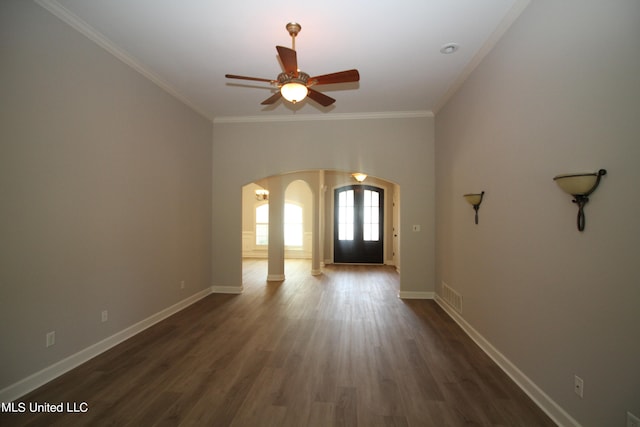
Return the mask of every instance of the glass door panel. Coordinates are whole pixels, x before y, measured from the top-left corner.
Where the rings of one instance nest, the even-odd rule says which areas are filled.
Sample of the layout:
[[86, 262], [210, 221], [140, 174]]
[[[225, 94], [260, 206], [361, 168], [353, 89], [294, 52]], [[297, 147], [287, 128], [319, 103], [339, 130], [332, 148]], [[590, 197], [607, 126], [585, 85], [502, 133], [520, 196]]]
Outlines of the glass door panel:
[[334, 201], [335, 206], [334, 217], [334, 261], [341, 263], [383, 263], [383, 189], [371, 186], [359, 185], [352, 185], [339, 188], [335, 190]]

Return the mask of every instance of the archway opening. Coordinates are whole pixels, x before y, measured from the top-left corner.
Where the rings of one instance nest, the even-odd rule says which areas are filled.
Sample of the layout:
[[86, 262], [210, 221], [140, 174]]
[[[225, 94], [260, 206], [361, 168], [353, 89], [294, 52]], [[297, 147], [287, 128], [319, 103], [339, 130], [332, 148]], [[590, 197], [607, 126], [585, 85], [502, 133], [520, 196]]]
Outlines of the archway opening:
[[[311, 260], [311, 274], [321, 274], [324, 265], [335, 263], [335, 210], [334, 189], [350, 185], [360, 185], [378, 188], [384, 192], [385, 202], [379, 214], [384, 218], [384, 225], [380, 227], [382, 264], [391, 265], [400, 271], [399, 241], [400, 237], [400, 186], [392, 182], [376, 177], [368, 176], [365, 183], [356, 183], [352, 172], [331, 170], [309, 170], [266, 177], [244, 185], [242, 189], [242, 259], [267, 259], [269, 264], [267, 275], [267, 281], [285, 281], [285, 259]], [[282, 222], [281, 227], [274, 227], [269, 212]], [[276, 202], [282, 205], [282, 210], [270, 208], [270, 204]], [[268, 234], [274, 231], [282, 236], [279, 240]], [[277, 245], [282, 245], [282, 252], [272, 246]]]

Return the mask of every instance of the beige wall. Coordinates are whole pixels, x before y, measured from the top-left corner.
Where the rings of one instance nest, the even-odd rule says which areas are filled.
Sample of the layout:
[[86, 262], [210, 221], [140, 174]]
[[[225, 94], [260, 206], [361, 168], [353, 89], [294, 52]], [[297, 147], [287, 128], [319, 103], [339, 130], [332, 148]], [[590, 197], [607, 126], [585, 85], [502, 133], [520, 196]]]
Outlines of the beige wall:
[[[434, 173], [433, 118], [423, 114], [390, 117], [377, 116], [328, 120], [323, 118], [313, 120], [298, 116], [290, 122], [274, 121], [214, 122], [213, 173], [213, 286], [240, 287], [242, 278], [241, 255], [241, 212], [242, 186], [264, 177], [295, 171], [320, 169], [363, 172], [400, 185], [403, 195], [401, 213], [401, 249], [402, 257], [401, 290], [406, 292], [427, 293], [434, 291], [434, 196], [435, 188]], [[420, 224], [422, 231], [416, 233], [411, 231], [412, 224]], [[224, 205], [215, 200], [225, 200]]]
[[[584, 426], [624, 426], [626, 410], [640, 416], [640, 331], [639, 326], [640, 274], [638, 268], [640, 240], [640, 167], [640, 1], [567, 1], [537, 0], [532, 2], [488, 57], [436, 117], [437, 221], [437, 284], [443, 281], [463, 295], [463, 318], [499, 350], [554, 401]], [[575, 226], [577, 208], [552, 180], [555, 174], [597, 170], [601, 167], [609, 171], [586, 207], [586, 230], [580, 234]], [[486, 190], [478, 226], [473, 224], [473, 209], [461, 198], [464, 193]], [[584, 379], [584, 399], [580, 399], [573, 391], [574, 373]]]
[[[0, 390], [204, 289], [211, 286], [211, 124], [33, 2], [4, 0], [0, 7], [0, 38], [2, 57], [0, 72], [0, 327]], [[45, 333], [56, 330], [56, 345], [45, 349]], [[101, 310], [108, 310], [109, 321], [101, 323]], [[187, 283], [184, 290], [178, 286], [183, 279]]]

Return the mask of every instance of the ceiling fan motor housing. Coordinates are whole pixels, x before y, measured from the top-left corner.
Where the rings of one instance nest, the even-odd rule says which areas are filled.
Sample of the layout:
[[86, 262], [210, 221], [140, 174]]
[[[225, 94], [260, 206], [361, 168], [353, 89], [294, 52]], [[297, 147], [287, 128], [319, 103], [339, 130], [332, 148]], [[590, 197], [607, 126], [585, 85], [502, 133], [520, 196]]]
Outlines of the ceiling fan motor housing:
[[278, 87], [288, 83], [298, 83], [302, 84], [306, 86], [308, 81], [311, 77], [306, 73], [302, 72], [298, 72], [298, 76], [294, 77], [286, 73], [280, 73], [278, 76]]

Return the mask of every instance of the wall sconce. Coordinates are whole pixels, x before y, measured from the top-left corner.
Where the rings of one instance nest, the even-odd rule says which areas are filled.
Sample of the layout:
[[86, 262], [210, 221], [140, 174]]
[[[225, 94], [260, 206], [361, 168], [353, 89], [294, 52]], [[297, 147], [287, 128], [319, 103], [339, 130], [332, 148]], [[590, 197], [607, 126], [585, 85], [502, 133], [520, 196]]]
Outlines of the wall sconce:
[[362, 173], [353, 173], [352, 175], [357, 182], [362, 183], [367, 177], [367, 175]]
[[484, 191], [480, 192], [482, 193], [478, 193], [466, 194], [462, 196], [467, 200], [468, 203], [472, 205], [475, 211], [475, 224], [478, 224], [478, 211], [481, 203], [483, 199]]
[[258, 201], [263, 201], [268, 200], [269, 191], [264, 189], [259, 189], [255, 190], [255, 196]]
[[597, 172], [592, 173], [568, 174], [557, 175], [553, 179], [564, 192], [573, 196], [572, 202], [578, 205], [577, 227], [579, 231], [583, 231], [585, 226], [584, 206], [589, 200], [588, 196], [598, 187], [601, 177], [607, 173], [606, 169], [601, 169]]

